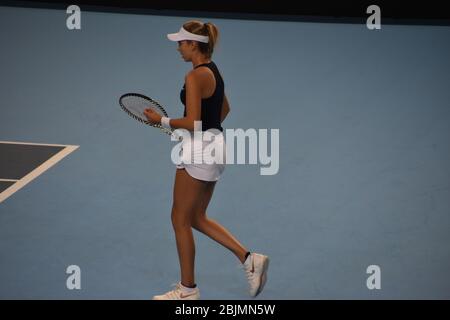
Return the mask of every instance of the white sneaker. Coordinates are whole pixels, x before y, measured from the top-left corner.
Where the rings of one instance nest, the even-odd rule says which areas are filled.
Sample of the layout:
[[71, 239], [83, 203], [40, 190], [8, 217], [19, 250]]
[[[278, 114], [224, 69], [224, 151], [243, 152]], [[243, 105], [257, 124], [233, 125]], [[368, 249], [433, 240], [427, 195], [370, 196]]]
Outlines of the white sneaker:
[[262, 291], [267, 280], [267, 272], [269, 264], [269, 260], [268, 256], [256, 253], [251, 253], [247, 258], [243, 265], [249, 284], [249, 292], [252, 297], [255, 297]]
[[190, 289], [192, 288], [187, 289], [182, 287], [181, 282], [175, 284], [175, 289], [172, 290], [162, 295], [155, 295], [152, 300], [199, 300], [200, 298], [200, 293], [198, 287], [194, 288]]

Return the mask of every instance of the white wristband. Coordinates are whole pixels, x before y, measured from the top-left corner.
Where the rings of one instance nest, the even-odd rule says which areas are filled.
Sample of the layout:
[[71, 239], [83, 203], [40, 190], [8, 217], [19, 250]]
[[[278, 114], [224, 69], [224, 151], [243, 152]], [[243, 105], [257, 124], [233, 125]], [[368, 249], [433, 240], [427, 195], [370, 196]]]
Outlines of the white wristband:
[[172, 118], [166, 117], [162, 117], [161, 119], [161, 123], [162, 127], [166, 128], [167, 129], [171, 129], [170, 123], [170, 119]]

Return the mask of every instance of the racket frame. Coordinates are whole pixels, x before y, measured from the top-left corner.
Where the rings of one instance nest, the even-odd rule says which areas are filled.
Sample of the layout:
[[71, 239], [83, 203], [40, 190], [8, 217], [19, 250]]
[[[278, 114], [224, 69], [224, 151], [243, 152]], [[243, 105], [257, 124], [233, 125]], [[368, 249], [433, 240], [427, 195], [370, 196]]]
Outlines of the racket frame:
[[163, 127], [161, 124], [157, 123], [152, 123], [148, 120], [145, 120], [137, 116], [132, 112], [126, 108], [124, 104], [122, 102], [123, 98], [131, 96], [134, 96], [147, 100], [155, 106], [162, 112], [165, 117], [168, 117], [168, 115], [164, 108], [162, 107], [160, 103], [153, 99], [149, 97], [142, 94], [136, 93], [127, 93], [122, 95], [119, 99], [119, 103], [122, 109], [129, 115], [136, 120], [147, 125], [149, 125], [157, 128], [161, 130], [165, 133], [169, 135], [172, 135], [172, 130]]

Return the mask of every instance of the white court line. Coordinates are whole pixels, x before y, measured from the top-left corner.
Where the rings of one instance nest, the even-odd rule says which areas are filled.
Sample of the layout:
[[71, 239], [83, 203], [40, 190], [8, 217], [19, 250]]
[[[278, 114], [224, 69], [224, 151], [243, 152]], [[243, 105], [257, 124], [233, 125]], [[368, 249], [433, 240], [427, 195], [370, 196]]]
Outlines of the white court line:
[[65, 145], [43, 144], [30, 143], [8, 142], [0, 141], [0, 143], [9, 143], [30, 145], [57, 146], [66, 147], [50, 158], [42, 164], [29, 173], [21, 179], [0, 193], [0, 203], [2, 202], [14, 193], [36, 178], [65, 157], [77, 149], [80, 146], [72, 145]]
[[50, 146], [65, 147], [69, 145], [53, 144], [48, 144], [38, 143], [24, 142], [6, 141], [1, 141], [0, 139], [0, 145], [1, 143], [6, 144], [10, 144], [27, 145], [31, 145], [46, 146]]
[[14, 179], [0, 179], [0, 182], [15, 182], [20, 180]]

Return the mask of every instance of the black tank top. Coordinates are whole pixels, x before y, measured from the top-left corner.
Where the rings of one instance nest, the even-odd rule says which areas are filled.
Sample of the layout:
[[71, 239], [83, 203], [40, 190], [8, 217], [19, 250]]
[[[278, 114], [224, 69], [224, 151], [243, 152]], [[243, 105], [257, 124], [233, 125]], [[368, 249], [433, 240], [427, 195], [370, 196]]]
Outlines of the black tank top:
[[[221, 113], [224, 96], [224, 83], [222, 78], [215, 63], [211, 61], [210, 63], [201, 64], [195, 67], [205, 66], [209, 68], [213, 73], [216, 81], [216, 87], [214, 92], [212, 96], [205, 99], [201, 99], [201, 109], [202, 131], [205, 131], [212, 128], [215, 128], [221, 131], [223, 131], [221, 124]], [[180, 93], [180, 98], [184, 106], [184, 117], [186, 117], [186, 90], [184, 85]]]

